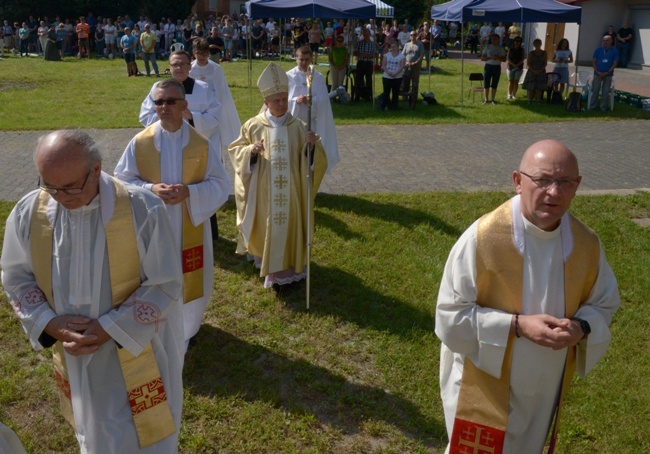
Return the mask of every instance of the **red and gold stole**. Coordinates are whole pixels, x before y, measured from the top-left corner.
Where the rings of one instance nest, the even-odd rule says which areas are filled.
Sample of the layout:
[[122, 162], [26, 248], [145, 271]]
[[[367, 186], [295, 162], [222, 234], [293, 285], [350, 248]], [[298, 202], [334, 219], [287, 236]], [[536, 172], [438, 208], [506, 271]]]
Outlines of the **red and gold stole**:
[[[203, 296], [203, 271], [204, 266], [203, 245], [203, 225], [193, 226], [188, 207], [189, 200], [185, 200], [183, 204], [182, 227], [182, 259], [184, 280], [183, 285], [183, 301], [187, 303]], [[182, 150], [183, 156], [182, 183], [186, 185], [198, 183], [204, 180], [207, 167], [209, 147], [207, 140], [193, 128], [189, 126], [189, 143]], [[154, 184], [161, 183], [161, 176], [160, 153], [155, 146], [154, 139], [156, 124], [153, 124], [137, 135], [135, 145], [135, 156], [141, 179]]]
[[[509, 338], [506, 350], [501, 375], [498, 379], [477, 368], [469, 358], [465, 360], [449, 453], [476, 452], [502, 453], [509, 410], [509, 390], [512, 355], [515, 338]], [[512, 199], [480, 219], [477, 230], [477, 304], [515, 314], [521, 312], [522, 299], [523, 257], [513, 241]], [[599, 260], [599, 242], [594, 233], [574, 217], [569, 215], [571, 232], [573, 239], [573, 248], [565, 261], [564, 269], [565, 279], [565, 317], [572, 317], [588, 296], [596, 280]], [[572, 380], [576, 366], [576, 347], [568, 349], [560, 399], [557, 405], [559, 406]]]
[[[118, 353], [133, 418], [141, 448], [151, 445], [173, 434], [176, 430], [159, 369], [150, 343], [136, 358], [125, 349], [119, 348]], [[115, 192], [115, 207], [113, 215], [105, 227], [112, 295], [112, 307], [117, 309], [140, 285], [140, 264], [129, 193], [124, 183], [112, 178], [113, 187]], [[51, 196], [42, 190], [35, 201], [30, 229], [30, 246], [36, 281], [45, 296], [51, 308], [55, 310], [52, 283], [52, 252], [53, 228], [48, 219], [46, 213]], [[55, 374], [60, 396], [62, 414], [71, 425], [75, 427], [71, 397], [71, 392], [63, 346], [61, 342], [57, 342], [53, 347]]]

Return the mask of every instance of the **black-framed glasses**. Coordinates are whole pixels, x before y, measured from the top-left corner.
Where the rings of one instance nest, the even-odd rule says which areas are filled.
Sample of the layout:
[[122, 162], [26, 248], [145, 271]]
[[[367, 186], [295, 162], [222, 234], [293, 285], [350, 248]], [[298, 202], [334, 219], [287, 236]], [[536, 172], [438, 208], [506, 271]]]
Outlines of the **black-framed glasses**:
[[178, 63], [174, 64], [170, 64], [170, 67], [174, 69], [178, 69], [183, 68], [186, 66], [191, 66], [191, 64], [189, 63]]
[[68, 195], [78, 195], [82, 193], [84, 189], [90, 175], [93, 169], [90, 169], [87, 174], [85, 180], [80, 188], [54, 188], [41, 185], [40, 175], [38, 181], [38, 185], [40, 189], [52, 195], [57, 195], [60, 191]]
[[170, 98], [168, 99], [161, 99], [155, 100], [153, 101], [156, 106], [162, 106], [165, 104], [172, 106], [176, 104], [179, 101], [185, 100], [182, 98]]
[[581, 177], [579, 176], [574, 179], [560, 179], [560, 180], [547, 177], [535, 177], [528, 174], [522, 171], [518, 171], [527, 177], [541, 189], [546, 189], [550, 188], [553, 183], [560, 189], [575, 189], [578, 185], [580, 181]]

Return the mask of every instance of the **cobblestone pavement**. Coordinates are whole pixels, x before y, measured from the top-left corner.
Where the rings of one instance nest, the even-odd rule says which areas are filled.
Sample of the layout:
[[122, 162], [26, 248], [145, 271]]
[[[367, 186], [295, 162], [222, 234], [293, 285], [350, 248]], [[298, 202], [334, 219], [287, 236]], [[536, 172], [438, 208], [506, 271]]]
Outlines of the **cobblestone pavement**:
[[[565, 143], [577, 154], [583, 179], [581, 191], [599, 191], [623, 193], [638, 190], [650, 190], [650, 154], [648, 150], [649, 126], [648, 121], [615, 121], [482, 125], [413, 125], [401, 126], [351, 125], [337, 127], [341, 161], [333, 171], [326, 176], [320, 190], [326, 193], [341, 194], [431, 191], [440, 190], [445, 191], [512, 190], [511, 173], [517, 166], [523, 151], [535, 141], [546, 138], [558, 139]], [[0, 132], [0, 200], [14, 201], [36, 187], [38, 176], [32, 160], [32, 153], [37, 139], [44, 131], [27, 132]], [[111, 172], [128, 142], [140, 129], [88, 130], [99, 143], [104, 155], [104, 170]], [[232, 168], [227, 161], [228, 172], [232, 175]]]

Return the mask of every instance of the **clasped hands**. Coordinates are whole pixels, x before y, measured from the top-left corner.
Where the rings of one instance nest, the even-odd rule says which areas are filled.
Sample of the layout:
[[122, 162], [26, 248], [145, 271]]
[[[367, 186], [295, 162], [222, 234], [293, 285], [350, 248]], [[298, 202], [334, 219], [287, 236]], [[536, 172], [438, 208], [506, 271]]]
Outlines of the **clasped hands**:
[[[543, 346], [558, 350], [576, 345], [584, 336], [584, 334], [578, 322], [565, 318], [560, 319], [547, 314], [525, 315], [518, 315], [518, 333], [520, 337], [524, 337], [537, 344]], [[511, 328], [511, 333], [515, 335], [515, 317], [513, 314]]]
[[45, 333], [58, 340], [61, 341], [66, 352], [74, 356], [86, 355], [95, 353], [110, 337], [97, 320], [93, 320], [86, 317], [73, 315], [64, 315], [55, 317], [49, 322], [45, 328]]
[[190, 196], [188, 185], [174, 184], [169, 185], [164, 183], [159, 183], [152, 186], [152, 192], [162, 199], [165, 204], [173, 205], [181, 203]]

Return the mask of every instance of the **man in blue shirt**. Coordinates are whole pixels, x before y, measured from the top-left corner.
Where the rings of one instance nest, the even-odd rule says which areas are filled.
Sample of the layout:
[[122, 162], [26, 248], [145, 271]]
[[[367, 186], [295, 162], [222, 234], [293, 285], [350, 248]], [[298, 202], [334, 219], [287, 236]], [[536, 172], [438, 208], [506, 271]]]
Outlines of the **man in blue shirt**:
[[136, 56], [136, 52], [135, 49], [138, 42], [137, 38], [131, 34], [131, 30], [128, 26], [124, 30], [125, 34], [120, 40], [122, 47], [127, 68], [128, 77], [137, 76], [138, 72], [135, 60]]
[[591, 88], [592, 92], [591, 100], [589, 104], [589, 110], [594, 110], [598, 101], [599, 93], [601, 96], [600, 106], [602, 112], [606, 111], [614, 70], [618, 66], [619, 56], [617, 49], [612, 46], [612, 38], [608, 35], [604, 35], [602, 42], [603, 45], [595, 50], [593, 56], [592, 65], [594, 69], [593, 79]]

